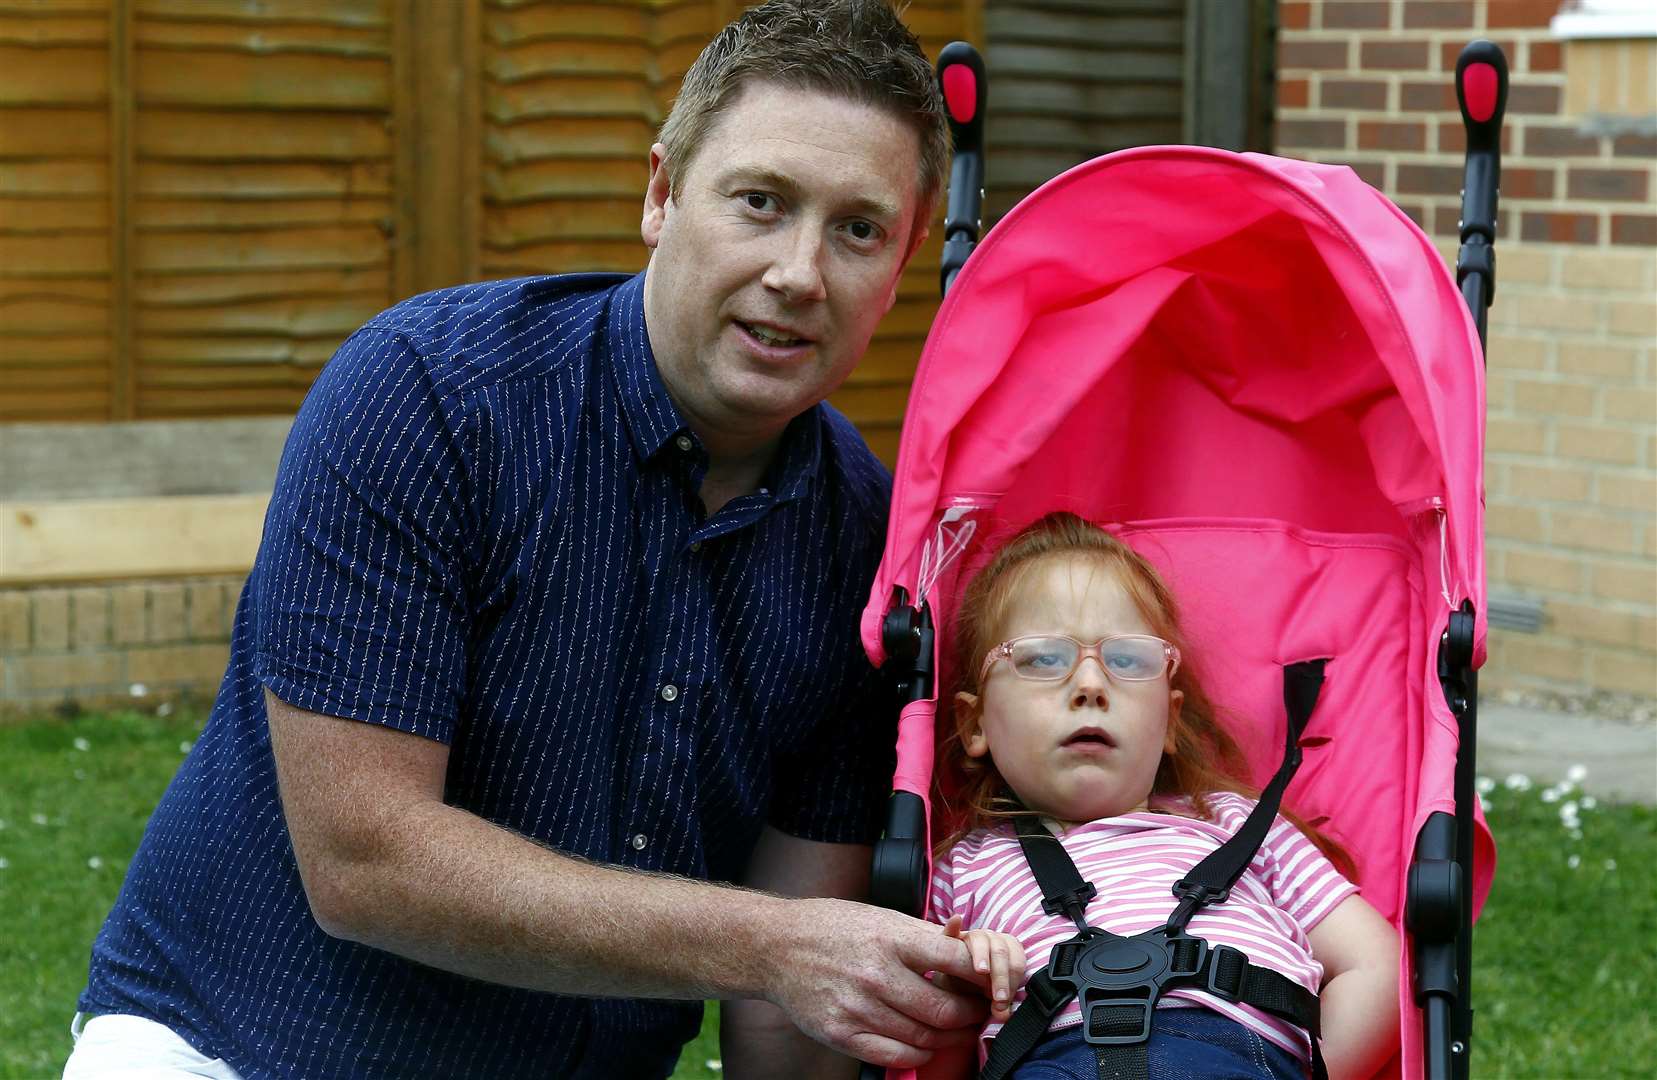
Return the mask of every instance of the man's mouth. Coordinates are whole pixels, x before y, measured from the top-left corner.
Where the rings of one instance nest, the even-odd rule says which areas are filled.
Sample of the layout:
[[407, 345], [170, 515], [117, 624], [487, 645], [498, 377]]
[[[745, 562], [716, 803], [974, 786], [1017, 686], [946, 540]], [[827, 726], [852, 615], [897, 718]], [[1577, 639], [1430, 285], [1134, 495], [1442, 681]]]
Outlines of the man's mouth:
[[809, 344], [810, 339], [796, 335], [786, 329], [755, 323], [736, 320], [737, 325], [750, 336], [766, 346], [777, 348], [786, 348]]
[[1085, 727], [1072, 734], [1063, 744], [1066, 748], [1089, 748], [1112, 749], [1116, 748], [1116, 742], [1109, 734], [1102, 729], [1094, 727]]

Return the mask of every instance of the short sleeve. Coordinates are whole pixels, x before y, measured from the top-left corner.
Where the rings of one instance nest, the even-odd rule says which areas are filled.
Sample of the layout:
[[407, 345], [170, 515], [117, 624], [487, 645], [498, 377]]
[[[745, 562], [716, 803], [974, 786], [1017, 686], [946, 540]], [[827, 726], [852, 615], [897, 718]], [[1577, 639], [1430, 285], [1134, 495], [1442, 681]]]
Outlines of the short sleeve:
[[776, 761], [773, 773], [773, 795], [769, 813], [769, 824], [793, 836], [822, 842], [872, 844], [882, 832], [895, 764], [896, 718], [890, 686], [858, 651], [849, 661], [848, 689], [801, 747]]
[[1268, 833], [1265, 845], [1270, 853], [1266, 883], [1276, 905], [1308, 932], [1342, 901], [1358, 891], [1300, 829], [1279, 815]]
[[465, 677], [466, 597], [463, 562], [467, 489], [460, 407], [439, 390], [427, 365], [399, 334], [365, 328], [346, 341], [321, 373], [296, 417], [284, 450], [252, 579], [255, 672], [278, 698], [308, 711], [378, 723], [447, 743], [451, 741]]

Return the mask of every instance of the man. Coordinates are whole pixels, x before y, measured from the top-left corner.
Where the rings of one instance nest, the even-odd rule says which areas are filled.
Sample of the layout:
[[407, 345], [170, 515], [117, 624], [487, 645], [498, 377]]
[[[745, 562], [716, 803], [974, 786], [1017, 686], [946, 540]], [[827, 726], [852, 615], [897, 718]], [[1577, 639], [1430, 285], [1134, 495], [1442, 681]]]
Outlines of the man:
[[889, 479], [845, 420], [821, 403], [857, 363], [923, 233], [946, 163], [942, 115], [925, 58], [884, 0], [773, 0], [725, 28], [694, 66], [651, 157], [641, 234], [652, 253], [645, 275], [523, 279], [444, 290], [394, 306], [350, 338], [318, 379], [290, 435], [256, 564], [238, 611], [230, 667], [208, 726], [159, 806], [95, 951], [81, 1010], [92, 1015], [65, 1075], [93, 1075], [101, 1055], [127, 1065], [150, 1039], [222, 1076], [664, 1076], [699, 1023], [699, 998], [724, 997], [722, 1049], [731, 1075], [844, 1074], [848, 1058], [910, 1065], [963, 1038], [983, 1007], [925, 979], [933, 969], [972, 980], [965, 947], [932, 925], [834, 898], [859, 895], [890, 769], [891, 732], [879, 683], [857, 652], [856, 616], [880, 552]]

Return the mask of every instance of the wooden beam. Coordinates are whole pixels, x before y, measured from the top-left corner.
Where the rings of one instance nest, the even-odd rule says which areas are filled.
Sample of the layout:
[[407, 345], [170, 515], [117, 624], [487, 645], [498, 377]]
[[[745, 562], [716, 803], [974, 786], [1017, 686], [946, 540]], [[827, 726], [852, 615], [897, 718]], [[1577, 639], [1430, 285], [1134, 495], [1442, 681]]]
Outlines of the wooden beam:
[[132, 209], [134, 158], [133, 0], [111, 0], [109, 47], [110, 168], [109, 173], [110, 223], [110, 269], [109, 324], [110, 328], [109, 419], [117, 421], [136, 418], [136, 374], [134, 328], [134, 225]]
[[481, 0], [459, 0], [434, 4], [424, 0], [399, 0], [393, 12], [393, 119], [396, 141], [394, 287], [398, 298], [476, 279], [480, 260], [482, 123], [481, 72]]
[[30, 502], [0, 502], [0, 586], [9, 585], [240, 573], [250, 570], [260, 541], [269, 495], [234, 495]]
[[1242, 151], [1248, 148], [1254, 48], [1251, 4], [1231, 0], [1193, 0], [1186, 9], [1184, 139], [1188, 143]]

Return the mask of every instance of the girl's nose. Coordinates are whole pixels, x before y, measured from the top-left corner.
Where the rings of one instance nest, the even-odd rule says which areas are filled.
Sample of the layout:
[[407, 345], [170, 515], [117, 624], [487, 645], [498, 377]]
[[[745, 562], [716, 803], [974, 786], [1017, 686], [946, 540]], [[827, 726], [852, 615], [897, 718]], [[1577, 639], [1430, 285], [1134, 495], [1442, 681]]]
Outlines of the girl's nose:
[[1107, 709], [1109, 680], [1101, 664], [1092, 656], [1083, 658], [1072, 678], [1073, 691], [1070, 704], [1074, 709], [1093, 708]]

